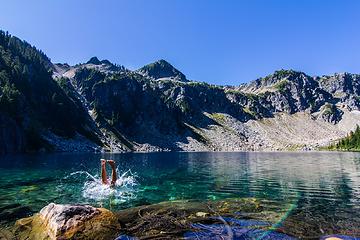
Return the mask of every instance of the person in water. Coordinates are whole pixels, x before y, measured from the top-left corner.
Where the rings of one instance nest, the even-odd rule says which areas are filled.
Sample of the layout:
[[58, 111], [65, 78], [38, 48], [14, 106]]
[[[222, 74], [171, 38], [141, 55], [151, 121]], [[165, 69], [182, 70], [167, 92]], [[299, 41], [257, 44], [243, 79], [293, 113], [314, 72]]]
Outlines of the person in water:
[[102, 183], [108, 185], [109, 183], [107, 178], [106, 167], [106, 163], [107, 163], [111, 166], [112, 170], [112, 174], [110, 186], [115, 186], [117, 178], [116, 172], [115, 161], [113, 160], [109, 160], [101, 159], [101, 171]]

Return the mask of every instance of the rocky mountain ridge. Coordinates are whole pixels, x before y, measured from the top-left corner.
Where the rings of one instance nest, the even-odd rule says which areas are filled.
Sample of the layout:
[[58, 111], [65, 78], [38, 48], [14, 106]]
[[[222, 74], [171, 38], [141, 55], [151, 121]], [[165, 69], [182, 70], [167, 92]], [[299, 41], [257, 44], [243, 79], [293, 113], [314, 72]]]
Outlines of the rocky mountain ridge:
[[[71, 115], [61, 115], [66, 123], [63, 127], [73, 129], [70, 134], [59, 134], [52, 125], [45, 131], [41, 120], [38, 128], [34, 128], [39, 144], [33, 150], [40, 149], [60, 151], [91, 151], [95, 150], [116, 151], [235, 151], [250, 150], [292, 150], [317, 149], [343, 137], [360, 122], [359, 107], [360, 75], [347, 73], [335, 74], [331, 76], [311, 77], [304, 73], [292, 70], [279, 70], [270, 75], [239, 86], [219, 86], [188, 80], [184, 74], [163, 59], [134, 71], [119, 65], [94, 57], [85, 63], [72, 66], [65, 64], [52, 64], [49, 59], [41, 66], [53, 75], [45, 81], [57, 85], [63, 99], [49, 110], [54, 111], [65, 105], [78, 110]], [[26, 133], [22, 138], [14, 137], [25, 146], [18, 149], [8, 148], [0, 152], [17, 152], [25, 151], [28, 144]], [[0, 109], [5, 119], [1, 120], [4, 125], [11, 126], [14, 118]], [[3, 129], [0, 141], [9, 142], [9, 133]], [[18, 126], [18, 132], [26, 132], [27, 127], [22, 122]], [[26, 113], [27, 118], [34, 118], [31, 114]], [[4, 69], [0, 64], [0, 71], [11, 71]], [[72, 118], [77, 119], [76, 124], [72, 123]], [[55, 93], [41, 93], [50, 95]]]
[[[144, 74], [144, 70], [147, 66], [135, 71], [125, 70], [109, 72], [102, 68], [95, 68], [88, 63], [84, 65], [79, 65], [70, 81], [86, 100], [91, 108], [90, 112], [95, 113], [94, 121], [110, 124], [115, 133], [109, 130], [109, 126], [100, 128], [109, 136], [113, 137], [111, 149], [123, 151], [162, 150], [231, 150], [267, 150], [312, 149], [327, 144], [336, 139], [342, 137], [355, 126], [358, 121], [359, 102], [357, 97], [359, 75], [344, 73], [331, 76], [311, 77], [304, 73], [291, 70], [280, 70], [271, 75], [237, 87], [227, 86], [217, 86], [199, 82], [178, 79], [178, 69], [164, 71], [168, 75], [158, 75], [164, 66], [172, 66], [161, 59], [161, 64], [150, 64], [151, 71]], [[282, 114], [288, 114], [290, 118], [282, 124], [295, 124], [294, 119], [300, 115], [304, 122], [316, 123], [309, 132], [321, 132], [322, 136], [317, 136], [311, 133], [316, 139], [302, 140], [298, 143], [287, 142], [279, 145], [276, 140], [263, 139], [266, 133], [259, 133], [264, 127], [257, 129], [253, 126], [249, 126], [250, 123], [275, 119]], [[344, 114], [348, 115], [353, 126], [338, 128]], [[299, 131], [295, 134], [302, 136], [303, 132]], [[273, 130], [282, 126], [272, 126]], [[304, 142], [312, 142], [308, 147]], [[152, 71], [157, 74], [151, 75]], [[308, 136], [304, 139], [313, 137]]]

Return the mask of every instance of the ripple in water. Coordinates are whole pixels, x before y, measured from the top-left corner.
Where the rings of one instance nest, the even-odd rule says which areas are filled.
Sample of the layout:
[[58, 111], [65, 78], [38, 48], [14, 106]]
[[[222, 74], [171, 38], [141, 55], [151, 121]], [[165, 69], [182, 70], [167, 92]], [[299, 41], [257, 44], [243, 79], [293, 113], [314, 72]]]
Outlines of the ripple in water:
[[70, 174], [67, 178], [76, 176], [77, 175], [86, 175], [87, 177], [84, 183], [82, 190], [82, 196], [87, 199], [98, 201], [106, 199], [111, 198], [116, 202], [125, 202], [131, 199], [136, 198], [136, 188], [138, 184], [136, 178], [136, 174], [134, 174], [129, 170], [123, 173], [120, 173], [117, 168], [116, 172], [118, 176], [117, 180], [114, 186], [108, 185], [103, 184], [99, 176], [95, 175], [95, 177], [86, 171], [77, 171]]

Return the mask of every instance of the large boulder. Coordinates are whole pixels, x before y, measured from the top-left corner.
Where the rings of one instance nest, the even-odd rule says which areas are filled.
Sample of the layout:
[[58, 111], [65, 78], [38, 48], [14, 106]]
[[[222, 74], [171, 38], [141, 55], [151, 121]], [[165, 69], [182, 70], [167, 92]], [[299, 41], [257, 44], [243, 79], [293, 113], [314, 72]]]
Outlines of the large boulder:
[[114, 239], [120, 231], [120, 225], [116, 216], [110, 211], [103, 208], [95, 208], [89, 205], [63, 205], [50, 203], [37, 214], [31, 217], [18, 220], [15, 225], [15, 236], [19, 239], [34, 239], [38, 240], [47, 239]]

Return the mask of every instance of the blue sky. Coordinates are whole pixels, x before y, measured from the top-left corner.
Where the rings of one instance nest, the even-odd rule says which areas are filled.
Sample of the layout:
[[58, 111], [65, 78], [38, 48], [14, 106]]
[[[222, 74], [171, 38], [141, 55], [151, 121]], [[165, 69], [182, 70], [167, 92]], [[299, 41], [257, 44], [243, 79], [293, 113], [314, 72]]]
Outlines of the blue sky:
[[205, 0], [78, 0], [38, 0], [34, 1], [13, 0], [1, 2], [0, 28], [33, 44], [44, 51], [54, 62], [66, 62], [73, 64], [86, 61], [93, 55], [125, 66], [133, 70], [158, 59], [166, 59], [186, 75], [190, 79], [212, 83], [236, 85], [264, 76], [280, 68], [300, 70], [312, 75], [330, 74], [344, 71], [360, 73], [360, 1], [340, 0]]

